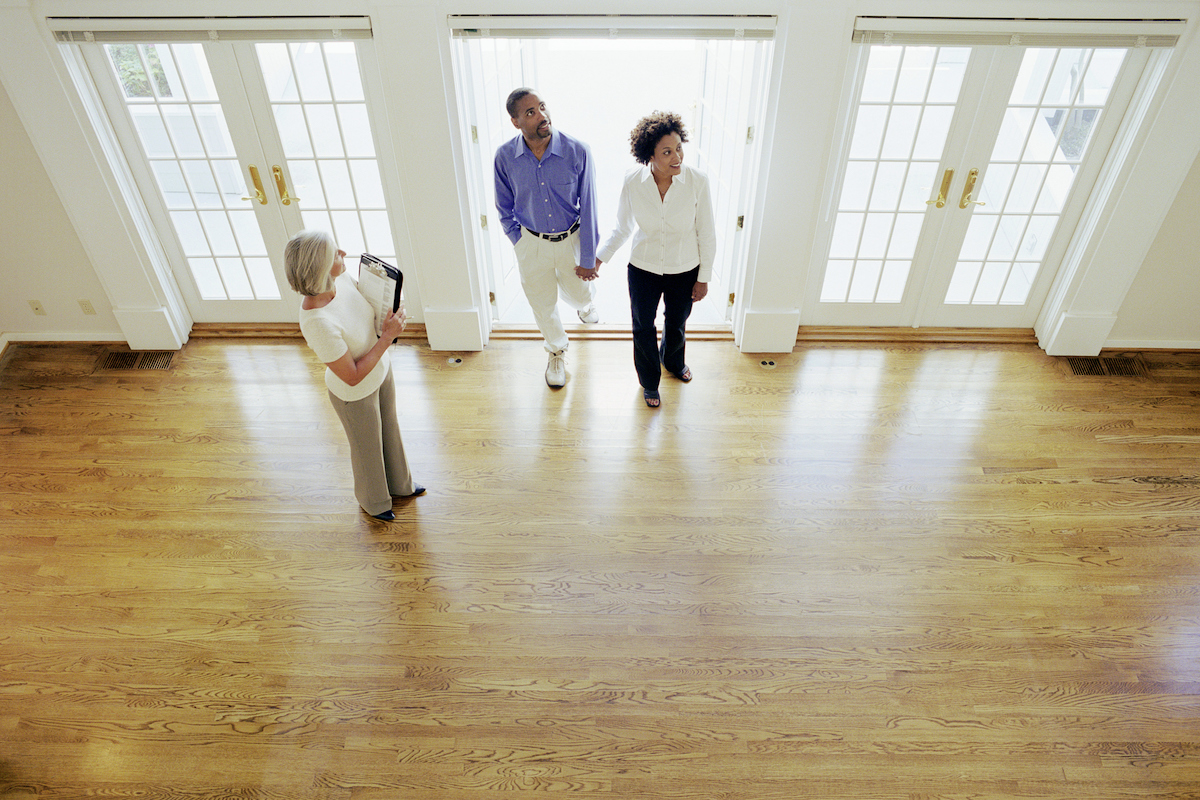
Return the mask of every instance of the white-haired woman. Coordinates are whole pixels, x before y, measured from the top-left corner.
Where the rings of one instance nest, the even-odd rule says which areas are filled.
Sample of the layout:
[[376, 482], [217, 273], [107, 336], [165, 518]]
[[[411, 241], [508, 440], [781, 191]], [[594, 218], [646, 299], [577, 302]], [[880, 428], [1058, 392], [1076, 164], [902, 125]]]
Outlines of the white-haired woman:
[[405, 316], [402, 308], [384, 320], [381, 337], [374, 334], [374, 312], [346, 271], [344, 255], [327, 232], [319, 231], [300, 231], [285, 246], [285, 266], [289, 284], [303, 297], [299, 314], [300, 328], [308, 345], [326, 366], [325, 381], [331, 401], [349, 440], [356, 499], [367, 514], [379, 520], [394, 521], [393, 498], [421, 495], [426, 489], [414, 482], [408, 467], [398, 425], [388, 349], [404, 328]]

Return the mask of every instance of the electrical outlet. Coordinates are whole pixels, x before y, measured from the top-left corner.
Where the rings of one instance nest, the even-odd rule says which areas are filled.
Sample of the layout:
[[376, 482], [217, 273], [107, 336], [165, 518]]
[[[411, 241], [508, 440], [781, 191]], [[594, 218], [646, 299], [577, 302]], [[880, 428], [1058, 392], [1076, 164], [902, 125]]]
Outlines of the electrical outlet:
[[29, 300], [29, 305], [35, 315], [44, 316], [48, 313], [40, 302], [36, 300]]
[[77, 301], [85, 315], [95, 315], [96, 311], [90, 300], [85, 299], [81, 299]]

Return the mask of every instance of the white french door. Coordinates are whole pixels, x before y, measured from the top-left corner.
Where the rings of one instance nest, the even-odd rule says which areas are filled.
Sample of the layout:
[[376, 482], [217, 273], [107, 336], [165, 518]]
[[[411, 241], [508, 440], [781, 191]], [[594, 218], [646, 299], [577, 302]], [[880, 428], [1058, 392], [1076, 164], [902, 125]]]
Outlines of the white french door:
[[298, 302], [283, 273], [282, 250], [289, 236], [304, 228], [330, 230], [353, 266], [365, 250], [395, 264], [396, 253], [374, 141], [362, 60], [371, 56], [370, 41], [247, 41], [99, 43], [78, 44], [168, 259], [195, 322], [295, 322]]
[[1107, 47], [934, 46], [869, 45], [865, 51], [846, 152], [826, 231], [824, 270], [815, 270], [804, 307], [805, 324], [982, 327], [1032, 327], [1149, 57], [1150, 50]]
[[[614, 225], [622, 175], [637, 165], [629, 151], [629, 133], [639, 118], [657, 109], [680, 112], [691, 134], [686, 158], [707, 173], [713, 188], [718, 250], [708, 298], [693, 311], [692, 323], [728, 324], [733, 311], [729, 299], [744, 275], [760, 153], [759, 143], [773, 43], [773, 24], [735, 36], [720, 20], [675, 20], [681, 31], [665, 26], [663, 19], [645, 20], [636, 17], [547, 19], [552, 27], [538, 28], [526, 18], [482, 20], [453, 19], [453, 54], [460, 107], [473, 239], [493, 297], [493, 320], [504, 323], [532, 317], [521, 289], [513, 249], [495, 220], [493, 158], [496, 148], [517, 135], [503, 107], [508, 92], [519, 86], [535, 87], [547, 102], [554, 124], [588, 142], [595, 163], [600, 237], [603, 242]], [[628, 250], [619, 251], [597, 285], [597, 304], [604, 322], [629, 322], [624, 273]], [[659, 80], [645, 81], [644, 75], [659, 75]]]

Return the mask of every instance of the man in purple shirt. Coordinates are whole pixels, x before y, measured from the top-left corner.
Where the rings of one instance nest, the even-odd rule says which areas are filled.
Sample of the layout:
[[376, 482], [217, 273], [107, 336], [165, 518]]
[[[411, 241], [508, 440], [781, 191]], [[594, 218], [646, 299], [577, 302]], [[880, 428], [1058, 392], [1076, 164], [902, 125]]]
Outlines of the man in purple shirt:
[[594, 170], [590, 150], [585, 143], [552, 128], [546, 105], [533, 89], [519, 88], [510, 93], [506, 105], [513, 124], [521, 133], [497, 149], [494, 160], [496, 205], [503, 230], [514, 245], [523, 287], [549, 355], [545, 381], [551, 388], [561, 388], [566, 382], [565, 352], [569, 342], [557, 309], [558, 294], [575, 308], [583, 323], [597, 323], [600, 318], [594, 307], [594, 288], [591, 283], [598, 275], [598, 269], [580, 265], [594, 265], [598, 236], [594, 189]]

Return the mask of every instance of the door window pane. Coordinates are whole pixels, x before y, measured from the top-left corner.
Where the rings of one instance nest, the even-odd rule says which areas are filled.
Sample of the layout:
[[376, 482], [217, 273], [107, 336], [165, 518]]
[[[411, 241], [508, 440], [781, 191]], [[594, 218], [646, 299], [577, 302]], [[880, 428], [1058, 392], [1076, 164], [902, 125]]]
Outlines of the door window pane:
[[214, 259], [210, 258], [189, 258], [188, 262], [189, 268], [201, 298], [205, 300], [226, 300], [227, 296]]
[[321, 43], [295, 43], [290, 45], [293, 58], [294, 71], [301, 98], [306, 103], [328, 101], [333, 99], [327, 76]]
[[987, 262], [981, 273], [972, 302], [983, 304], [995, 304], [999, 299], [1010, 266], [1010, 262]]
[[967, 46], [957, 48], [940, 48], [928, 96], [928, 102], [935, 104], [956, 104], [971, 51]]
[[903, 162], [884, 162], [879, 164], [870, 204], [870, 209], [877, 211], [894, 211], [898, 208], [900, 193], [903, 187], [907, 164]]
[[345, 161], [339, 160], [321, 160], [318, 164], [325, 189], [325, 199], [328, 206], [332, 208], [355, 208], [355, 200], [348, 167]]
[[185, 209], [193, 207], [192, 200], [179, 163], [174, 161], [151, 162], [151, 168], [155, 175], [165, 204], [168, 209]]
[[324, 45], [334, 100], [342, 103], [364, 101], [364, 94], [356, 52], [353, 43], [347, 42], [340, 43], [335, 42]]
[[866, 223], [864, 227], [863, 234], [858, 253], [858, 257], [867, 259], [881, 258], [885, 255], [890, 236], [894, 214], [867, 214]]
[[341, 133], [332, 105], [320, 104], [304, 106], [309, 135], [312, 142], [315, 155], [319, 158], [324, 157], [341, 157], [344, 153]]
[[147, 157], [152, 158], [170, 158], [174, 156], [174, 150], [157, 106], [137, 106], [129, 108], [133, 124]]
[[875, 300], [879, 277], [882, 269], [882, 261], [866, 259], [857, 261], [851, 282], [848, 301], [852, 303], [870, 303]]
[[941, 159], [952, 118], [954, 110], [952, 106], [934, 106], [925, 108], [913, 155], [916, 159], [937, 161]]
[[860, 235], [865, 215], [854, 213], [839, 213], [836, 218], [830, 254], [830, 258], [854, 258], [857, 254]]
[[888, 259], [910, 259], [914, 256], [917, 243], [924, 220], [924, 214], [897, 214], [896, 219], [887, 253]]
[[934, 162], [909, 162], [908, 174], [899, 206], [902, 211], [924, 211], [934, 185], [938, 164]]
[[956, 264], [948, 289], [945, 300], [945, 304], [965, 304], [970, 302], [974, 291], [975, 282], [983, 266], [981, 262], [973, 262], [961, 261]]
[[206, 161], [186, 161], [181, 163], [196, 206], [200, 208], [222, 208], [223, 204], [210, 164]]
[[846, 301], [848, 287], [853, 270], [854, 262], [843, 260], [829, 260], [827, 264], [821, 294], [821, 301], [841, 303]]
[[857, 117], [850, 149], [851, 158], [871, 159], [877, 157], [887, 121], [888, 111], [887, 106], [867, 106], [861, 108]]
[[338, 115], [342, 130], [347, 155], [351, 157], [362, 157], [371, 158], [375, 157], [375, 151], [365, 104], [347, 104], [338, 106]]
[[349, 164], [354, 186], [358, 207], [363, 208], [385, 208], [385, 203], [381, 177], [374, 161], [352, 160]]
[[933, 47], [907, 47], [905, 49], [894, 98], [897, 103], [920, 103], [924, 101], [934, 66], [937, 49]]
[[906, 159], [910, 156], [913, 146], [921, 111], [920, 107], [914, 106], [898, 106], [892, 109], [882, 149], [882, 159]]
[[885, 262], [875, 302], [894, 304], [902, 301], [903, 295], [911, 265], [911, 261], [896, 261], [890, 260]]
[[847, 166], [843, 180], [843, 185], [839, 202], [839, 210], [866, 210], [871, 191], [876, 167], [875, 162], [850, 162]]
[[162, 107], [163, 116], [177, 155], [181, 157], [203, 157], [205, 152], [199, 133], [192, 116], [190, 107], [170, 105]]
[[903, 47], [883, 47], [871, 47], [860, 97], [861, 103], [889, 103], [893, 96], [897, 75], [903, 54]]

